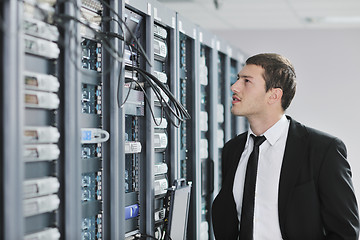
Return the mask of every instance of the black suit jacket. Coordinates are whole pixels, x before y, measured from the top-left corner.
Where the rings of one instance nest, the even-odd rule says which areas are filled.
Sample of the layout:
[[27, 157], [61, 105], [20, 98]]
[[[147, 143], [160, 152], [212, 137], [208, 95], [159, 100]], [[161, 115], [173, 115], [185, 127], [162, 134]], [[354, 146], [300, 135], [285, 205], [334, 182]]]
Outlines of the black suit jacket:
[[[350, 167], [346, 159], [346, 149], [344, 144], [338, 139], [329, 135], [303, 125], [288, 117], [290, 124], [280, 176], [278, 199], [278, 211], [281, 234], [284, 240], [336, 240], [358, 240], [359, 224], [358, 209], [352, 184]], [[212, 217], [214, 233], [217, 240], [236, 240], [238, 236], [238, 220], [236, 206], [233, 196], [233, 183], [236, 170], [246, 142], [247, 133], [243, 133], [225, 144], [222, 155], [222, 173], [223, 179], [222, 188], [212, 204]]]

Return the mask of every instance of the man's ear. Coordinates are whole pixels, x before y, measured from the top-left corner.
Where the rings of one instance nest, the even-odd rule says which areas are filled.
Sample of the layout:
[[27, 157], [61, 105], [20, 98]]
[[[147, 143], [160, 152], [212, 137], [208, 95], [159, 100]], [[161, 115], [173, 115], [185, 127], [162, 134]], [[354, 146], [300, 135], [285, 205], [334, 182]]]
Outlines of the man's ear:
[[273, 104], [278, 102], [281, 106], [281, 101], [283, 93], [282, 89], [280, 88], [273, 88], [270, 90], [269, 103], [269, 104]]

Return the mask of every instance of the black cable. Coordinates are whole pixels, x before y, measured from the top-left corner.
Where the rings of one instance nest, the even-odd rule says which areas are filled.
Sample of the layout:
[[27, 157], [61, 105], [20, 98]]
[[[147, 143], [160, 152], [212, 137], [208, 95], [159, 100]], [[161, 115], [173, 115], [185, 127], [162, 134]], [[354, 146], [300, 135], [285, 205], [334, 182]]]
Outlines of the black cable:
[[[154, 91], [154, 93], [158, 99], [161, 106], [162, 111], [163, 111], [173, 125], [178, 128], [179, 127], [181, 122], [184, 121], [184, 117], [183, 114], [179, 114], [179, 109], [175, 107], [176, 113], [165, 100], [162, 96], [159, 89], [150, 81], [147, 81], [147, 82]], [[175, 123], [175, 122], [171, 117], [171, 113], [177, 120], [178, 118], [179, 123]], [[146, 74], [145, 76], [142, 72], [138, 72], [146, 79], [147, 79]]]
[[167, 232], [169, 231], [164, 231], [165, 233], [165, 235], [167, 235], [169, 239], [169, 240], [173, 240], [172, 239], [169, 233]]
[[[133, 80], [139, 87], [144, 94], [144, 98], [145, 102], [149, 105], [147, 106], [151, 106], [150, 103], [150, 101], [147, 94], [146, 93], [145, 89], [143, 88], [139, 82], [133, 79]], [[156, 119], [152, 108], [150, 107], [149, 107], [151, 115], [153, 119], [153, 120], [155, 123], [156, 125]], [[161, 123], [158, 125], [157, 125], [158, 127]]]
[[187, 112], [187, 111], [183, 106], [182, 104], [177, 101], [175, 97], [167, 87], [158, 79], [153, 75], [152, 74], [141, 69], [136, 69], [141, 71], [153, 80], [167, 95], [171, 100], [177, 103], [177, 105], [182, 111], [185, 115], [187, 119], [190, 119], [191, 117]]
[[[72, 21], [72, 20], [83, 25], [93, 31], [96, 36], [99, 40], [102, 40], [102, 45], [106, 51], [111, 52], [114, 47], [107, 41], [109, 40], [104, 38], [107, 38], [99, 32], [88, 24], [83, 22], [80, 20], [74, 17], [64, 14], [58, 14], [54, 19], [55, 21], [58, 25], [58, 27], [62, 27], [62, 21]], [[74, 66], [77, 71], [81, 72], [81, 74], [89, 76], [93, 76], [93, 73], [85, 68], [82, 68], [78, 66], [78, 60], [73, 58], [71, 54], [69, 57]], [[73, 31], [69, 31], [69, 39], [68, 46], [70, 46], [70, 43], [71, 39], [75, 39], [75, 44], [80, 46], [80, 42], [78, 42], [78, 40], [76, 36], [76, 34], [72, 34]], [[103, 67], [101, 73], [103, 74], [107, 74], [111, 72], [111, 69], [106, 70], [105, 71]], [[59, 38], [58, 44], [64, 46], [66, 46], [65, 42], [63, 43]], [[119, 60], [117, 56], [115, 56], [116, 60], [120, 61]], [[119, 55], [118, 51], [115, 54]]]
[[[121, 106], [123, 106], [126, 102], [130, 94], [131, 88], [133, 81], [131, 81], [131, 85], [128, 92], [126, 97], [124, 101]], [[133, 53], [131, 45], [129, 46], [130, 52], [130, 59], [133, 55]], [[132, 75], [131, 79], [134, 79], [134, 70], [132, 70]], [[131, 61], [132, 65], [133, 68], [134, 66], [134, 62], [136, 61]]]
[[139, 47], [141, 52], [145, 59], [148, 63], [151, 67], [152, 66], [151, 62], [142, 46], [134, 35], [134, 34], [127, 25], [120, 15], [107, 3], [103, 0], [99, 0], [102, 4], [106, 6], [110, 11], [114, 13], [125, 27], [128, 31], [133, 39], [134, 39], [136, 43]]
[[[147, 72], [139, 68], [134, 66], [134, 61], [131, 67], [133, 74], [135, 69], [140, 73], [148, 83], [153, 90], [161, 106], [162, 116], [164, 112], [174, 126], [179, 127], [180, 123], [185, 119], [189, 119], [190, 117], [186, 110], [176, 99], [165, 85], [154, 76]], [[122, 58], [124, 51], [120, 57], [118, 52], [108, 41], [108, 37], [116, 37], [124, 42], [128, 42], [123, 38], [126, 37], [112, 32], [100, 32], [92, 27], [90, 25], [85, 17], [83, 18], [88, 22], [84, 22], [74, 17], [67, 15], [62, 14], [57, 17], [63, 18], [67, 20], [72, 20], [85, 26], [93, 31], [95, 35], [103, 41], [104, 48], [118, 61], [124, 63], [124, 59]], [[134, 35], [130, 30], [126, 24], [114, 10], [112, 9], [105, 2], [105, 5], [118, 16], [120, 20], [128, 30], [136, 42], [138, 43], [137, 46], [145, 57], [147, 57], [143, 50], [141, 46]], [[132, 82], [124, 102], [120, 105], [120, 99], [119, 94], [120, 92], [121, 72], [119, 73], [118, 90], [118, 104], [122, 107], [126, 102], [130, 94], [132, 86]], [[108, 18], [103, 18], [103, 21], [112, 20], [116, 22], [121, 29], [122, 33], [124, 33], [121, 24], [117, 19], [112, 17]], [[162, 92], [168, 96], [174, 106], [174, 110], [162, 96]], [[139, 83], [135, 81], [139, 85], [140, 89], [144, 92], [145, 98], [149, 105], [150, 107], [149, 101], [145, 91]], [[156, 125], [160, 125], [162, 121], [162, 118], [159, 124], [157, 123], [153, 114], [153, 110], [149, 107], [153, 118]], [[180, 122], [175, 123], [171, 116], [171, 114]], [[132, 55], [131, 45], [129, 45], [130, 50]], [[73, 2], [77, 8], [78, 7], [76, 3]], [[123, 51], [126, 49], [123, 47]]]
[[[122, 42], [122, 51], [121, 56], [125, 57], [124, 56], [125, 52], [125, 47], [124, 43], [126, 42], [126, 37], [123, 30], [121, 23], [113, 17], [103, 17], [102, 20], [104, 22], [111, 21], [115, 21], [118, 25], [120, 29], [123, 36], [120, 35], [116, 33], [115, 35], [115, 32], [113, 36], [119, 38], [120, 40], [124, 40]], [[117, 103], [119, 108], [123, 107], [124, 104], [126, 102], [127, 98], [125, 99], [124, 103], [122, 103], [121, 102], [120, 95], [120, 91], [121, 81], [122, 71], [124, 68], [124, 58], [123, 61], [121, 63], [119, 71], [117, 89]], [[129, 95], [130, 91], [130, 89], [128, 93]], [[125, 75], [124, 78], [125, 80]], [[131, 89], [131, 86], [130, 87]]]
[[[176, 113], [172, 111], [172, 112], [176, 117], [178, 113], [179, 114], [182, 116], [180, 118], [186, 119], [190, 119], [191, 117], [187, 111], [181, 103], [177, 101], [177, 100], [173, 94], [171, 92], [163, 83], [150, 73], [143, 70], [139, 68], [134, 68], [141, 74], [146, 75], [145, 80], [148, 77], [155, 82], [157, 86], [159, 86], [162, 91], [166, 94], [174, 105], [174, 106], [177, 111], [177, 113]], [[148, 82], [152, 87], [155, 90], [153, 91], [158, 91], [158, 90], [151, 81], [148, 81]], [[160, 101], [161, 103], [164, 102], [170, 110], [172, 110], [171, 106], [164, 100], [165, 101]]]
[[147, 234], [139, 233], [135, 235], [135, 238], [138, 239], [149, 238], [157, 240], [159, 240], [153, 236]]
[[[97, 37], [98, 37], [103, 41], [102, 44], [104, 47], [109, 53], [113, 58], [120, 62], [123, 60], [119, 53], [108, 41], [106, 33], [100, 32], [89, 25], [88, 23], [84, 22], [77, 18], [66, 14], [58, 14], [57, 17], [59, 17], [61, 19], [67, 20], [71, 20], [76, 22], [84, 26], [85, 26], [93, 31]], [[114, 52], [117, 55], [113, 55]]]

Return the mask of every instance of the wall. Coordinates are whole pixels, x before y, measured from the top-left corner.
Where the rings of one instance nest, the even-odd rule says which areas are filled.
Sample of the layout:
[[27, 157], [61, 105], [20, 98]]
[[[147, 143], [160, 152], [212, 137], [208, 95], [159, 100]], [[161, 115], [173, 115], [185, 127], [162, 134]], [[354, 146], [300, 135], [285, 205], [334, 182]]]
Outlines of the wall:
[[307, 125], [329, 133], [338, 137], [344, 141], [348, 150], [348, 157], [353, 173], [353, 181], [358, 201], [360, 203], [360, 141], [358, 137], [360, 133], [360, 97], [359, 93], [360, 85], [360, 29], [314, 30], [308, 30], [272, 30], [218, 31], [214, 33], [223, 37], [249, 55], [253, 55], [262, 52], [274, 52], [282, 54], [289, 58], [296, 68], [298, 89], [292, 104], [287, 113], [297, 120]]

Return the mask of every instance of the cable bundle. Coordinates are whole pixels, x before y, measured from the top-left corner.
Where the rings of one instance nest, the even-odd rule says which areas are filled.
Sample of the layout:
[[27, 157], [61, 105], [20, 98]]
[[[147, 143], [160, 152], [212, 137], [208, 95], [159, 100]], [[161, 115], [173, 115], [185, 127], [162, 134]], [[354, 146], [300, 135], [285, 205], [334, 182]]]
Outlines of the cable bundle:
[[[145, 80], [148, 85], [153, 90], [155, 95], [159, 101], [162, 110], [172, 123], [175, 127], [179, 127], [180, 123], [187, 119], [192, 118], [184, 107], [175, 97], [171, 92], [160, 80], [150, 73], [138, 67], [133, 66], [129, 66], [133, 71], [137, 71]], [[138, 81], [132, 79], [132, 81], [136, 82], [143, 92], [144, 92], [146, 101], [149, 101], [144, 89]], [[153, 119], [156, 125], [160, 125], [161, 123], [157, 123], [155, 119], [154, 114], [150, 108]], [[167, 102], [161, 92], [162, 91], [169, 99], [170, 103]], [[178, 122], [177, 124], [172, 118], [171, 115], [173, 115]]]
[[[111, 38], [117, 38], [125, 43], [132, 50], [131, 40], [135, 40], [137, 53], [141, 53], [141, 55], [151, 67], [150, 61], [146, 53], [136, 37], [118, 13], [107, 3], [103, 0], [99, 0], [102, 4], [108, 8], [117, 18], [111, 17], [102, 17], [101, 22], [115, 21], [121, 30], [122, 34], [120, 34], [113, 32], [103, 32], [96, 29], [91, 26], [89, 21], [84, 17], [84, 21], [73, 16], [65, 14], [55, 14], [54, 21], [58, 26], [62, 26], [67, 21], [73, 21], [84, 26], [93, 32], [97, 39], [101, 40], [104, 48], [110, 55], [114, 59], [122, 64], [121, 70], [123, 69], [124, 59], [123, 59], [125, 48], [124, 46], [121, 53], [113, 46], [109, 40]], [[145, 86], [149, 86], [153, 91], [161, 106], [161, 117], [164, 112], [166, 116], [175, 127], [179, 127], [181, 122], [191, 118], [191, 117], [185, 108], [175, 97], [167, 87], [160, 80], [150, 73], [134, 65], [130, 66], [127, 65], [128, 68], [139, 73], [145, 81]], [[157, 126], [161, 124], [156, 121], [149, 99], [143, 84], [134, 79], [131, 79], [139, 88], [143, 92], [147, 103], [154, 121]], [[117, 97], [119, 107], [122, 107], [126, 102], [132, 88], [130, 87], [127, 95], [122, 103], [119, 98], [121, 81], [121, 71], [119, 74]], [[79, 7], [76, 1], [58, 1], [58, 4], [69, 2], [74, 4], [75, 8], [81, 12]], [[125, 39], [123, 25], [131, 35], [131, 39]], [[162, 92], [169, 98], [169, 103], [164, 98]], [[34, 7], [38, 7], [36, 3]], [[106, 71], [111, 71], [110, 69]]]

